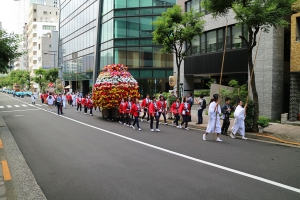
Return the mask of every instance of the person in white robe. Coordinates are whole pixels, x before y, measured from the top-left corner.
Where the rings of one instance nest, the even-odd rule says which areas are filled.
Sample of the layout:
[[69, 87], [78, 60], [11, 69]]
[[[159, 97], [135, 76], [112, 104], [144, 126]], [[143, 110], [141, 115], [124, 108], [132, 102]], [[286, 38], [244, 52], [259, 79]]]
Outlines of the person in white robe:
[[73, 92], [71, 96], [72, 98], [72, 107], [75, 107], [75, 109], [77, 105], [76, 104], [76, 96]]
[[234, 124], [232, 128], [232, 131], [230, 135], [231, 138], [235, 138], [236, 133], [239, 133], [242, 137], [243, 140], [247, 140], [247, 138], [245, 136], [245, 121], [247, 104], [246, 104], [244, 108], [242, 107], [243, 103], [244, 102], [240, 101], [239, 100], [238, 105], [234, 113], [234, 115], [235, 119]]
[[62, 95], [63, 108], [65, 109], [66, 107], [66, 103], [67, 99], [65, 94]]
[[31, 95], [32, 104], [35, 105], [36, 97], [36, 95], [34, 94]]
[[209, 120], [207, 126], [206, 133], [203, 134], [203, 140], [206, 140], [206, 135], [209, 133], [217, 133], [217, 137], [216, 141], [218, 142], [222, 142], [221, 138], [220, 140], [221, 131], [220, 118], [221, 110], [220, 106], [218, 102], [218, 94], [214, 94], [216, 95], [213, 95], [214, 99], [209, 105], [208, 114], [209, 112]]

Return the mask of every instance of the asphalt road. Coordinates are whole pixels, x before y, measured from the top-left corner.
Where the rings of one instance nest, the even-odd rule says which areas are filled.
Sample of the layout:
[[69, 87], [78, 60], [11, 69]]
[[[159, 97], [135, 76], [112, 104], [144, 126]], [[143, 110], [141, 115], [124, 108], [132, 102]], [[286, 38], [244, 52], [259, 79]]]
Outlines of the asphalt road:
[[31, 98], [13, 98], [9, 95], [0, 93], [0, 112], [4, 119], [43, 192], [48, 199], [182, 199], [300, 199], [300, 149], [255, 141], [244, 141], [223, 136], [223, 143], [214, 142], [210, 134], [207, 141], [202, 140], [203, 132], [196, 130], [179, 130], [172, 126], [160, 125], [161, 132], [150, 132], [149, 123], [141, 122], [142, 131], [133, 130], [116, 122], [110, 122], [103, 120], [100, 112], [94, 112], [94, 116], [84, 115], [69, 107], [64, 110], [65, 115], [61, 116], [48, 112], [45, 107], [38, 101], [36, 106], [30, 106]]

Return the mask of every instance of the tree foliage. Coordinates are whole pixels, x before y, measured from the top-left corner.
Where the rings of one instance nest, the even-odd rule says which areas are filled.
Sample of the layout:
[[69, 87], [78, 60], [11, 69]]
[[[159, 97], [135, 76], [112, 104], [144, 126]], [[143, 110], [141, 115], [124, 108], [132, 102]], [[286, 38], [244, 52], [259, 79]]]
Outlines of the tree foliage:
[[155, 26], [155, 30], [153, 33], [153, 41], [155, 44], [162, 45], [162, 49], [161, 50], [163, 53], [172, 54], [174, 53], [176, 57], [176, 65], [178, 70], [177, 77], [177, 88], [179, 85], [179, 78], [180, 66], [192, 44], [192, 39], [196, 36], [202, 34], [203, 30], [203, 24], [205, 23], [201, 18], [202, 14], [198, 12], [191, 11], [183, 13], [182, 9], [179, 5], [175, 5], [171, 8], [170, 8], [154, 21], [153, 24]]
[[0, 29], [0, 73], [7, 73], [7, 69], [9, 68], [10, 62], [24, 54], [24, 52], [18, 52], [18, 47], [21, 40], [19, 36], [13, 33], [7, 33], [5, 30], [1, 29]]
[[39, 84], [39, 87], [42, 92], [44, 88], [45, 88], [47, 80], [45, 78], [45, 74], [48, 72], [44, 69], [40, 68], [40, 69], [35, 70], [35, 77], [33, 77], [33, 80], [34, 82]]
[[48, 71], [47, 69], [44, 75], [46, 80], [53, 83], [58, 79], [58, 69], [56, 68], [50, 68]]
[[[213, 16], [226, 16], [231, 8], [234, 12], [238, 25], [242, 25], [247, 28], [248, 32], [248, 36], [239, 36], [246, 45], [248, 50], [248, 61], [249, 71], [252, 72], [254, 66], [253, 63], [252, 52], [253, 48], [257, 45], [257, 35], [260, 30], [268, 33], [271, 27], [286, 27], [289, 23], [285, 20], [288, 15], [292, 14], [292, 6], [297, 0], [203, 0], [202, 4], [207, 11], [211, 12]], [[257, 123], [259, 115], [259, 110], [258, 95], [255, 82], [255, 73], [253, 73], [251, 82], [251, 86], [254, 104], [253, 131], [258, 132], [258, 125]]]

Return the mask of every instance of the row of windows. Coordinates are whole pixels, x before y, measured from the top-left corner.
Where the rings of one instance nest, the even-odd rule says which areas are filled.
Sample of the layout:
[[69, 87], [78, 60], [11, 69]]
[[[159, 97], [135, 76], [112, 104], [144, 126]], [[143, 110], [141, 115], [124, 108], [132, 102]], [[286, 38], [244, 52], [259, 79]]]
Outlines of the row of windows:
[[74, 53], [72, 52], [77, 52], [88, 47], [95, 45], [95, 42], [96, 28], [93, 28], [73, 39], [67, 42], [62, 45], [62, 49], [64, 49], [64, 51], [62, 51], [62, 56], [64, 56]]
[[56, 26], [43, 25], [42, 29], [45, 30], [56, 30]]
[[142, 7], [159, 6], [172, 6], [176, 4], [176, 0], [125, 0], [115, 0], [115, 8], [123, 8], [138, 7]]
[[94, 69], [94, 56], [93, 54], [89, 54], [82, 57], [67, 61], [66, 61], [62, 63], [63, 69], [63, 73], [79, 73], [93, 71]]
[[96, 4], [95, 6], [96, 2], [88, 7], [84, 7], [85, 9], [80, 13], [72, 19], [63, 25], [63, 24], [60, 25], [61, 35], [62, 39], [63, 38], [74, 32], [92, 21], [94, 21], [98, 16], [97, 17]]
[[[225, 28], [221, 28], [221, 29], [214, 30], [206, 32], [201, 36], [197, 36], [193, 39], [192, 43], [192, 47], [190, 49], [188, 53], [188, 55], [200, 54], [213, 52], [222, 51], [224, 50], [224, 45], [226, 29]], [[245, 47], [245, 44], [244, 44], [239, 36], [243, 36], [247, 38], [247, 31], [243, 31], [243, 27], [233, 26], [229, 26], [227, 30], [227, 42], [226, 49], [237, 49]]]
[[115, 63], [120, 63], [124, 64], [130, 68], [172, 68], [173, 66], [173, 55], [171, 54], [164, 54], [160, 51], [160, 47], [126, 47], [122, 48], [113, 48], [103, 51], [100, 52], [100, 67], [102, 67], [108, 64]]
[[[94, 28], [96, 25], [96, 20], [95, 20], [91, 22], [85, 26], [72, 33], [64, 38], [63, 37], [62, 33], [61, 31], [60, 40], [60, 44], [62, 44], [80, 35], [90, 29]], [[64, 31], [69, 31], [66, 29], [64, 29]]]
[[[61, 9], [60, 13], [61, 17], [60, 16], [61, 26], [63, 26], [75, 17], [77, 16], [84, 10], [91, 6], [93, 10], [92, 12], [97, 14], [98, 12], [99, 3], [98, 1], [100, 0], [71, 0], [66, 6]], [[85, 18], [87, 18], [86, 14], [85, 13]], [[87, 13], [90, 14], [90, 13], [91, 12]]]
[[121, 16], [128, 16], [145, 15], [162, 15], [160, 14], [164, 12], [169, 8], [167, 7], [159, 7], [157, 8], [144, 8], [130, 9], [126, 9], [114, 10], [114, 16], [118, 17]]
[[191, 10], [192, 9], [196, 12], [202, 12], [206, 14], [208, 14], [208, 12], [204, 9], [205, 8], [201, 6], [201, 2], [203, 1], [200, 0], [191, 0], [185, 3], [185, 11], [187, 12]]
[[[77, 52], [75, 52], [64, 57], [62, 58], [64, 59], [58, 59], [61, 61], [59, 62], [64, 61], [64, 62], [66, 61], [81, 57], [86, 55], [94, 53], [94, 46], [90, 46], [92, 47], [89, 47], [85, 49], [81, 50]], [[64, 49], [63, 50], [64, 52]]]
[[136, 46], [153, 46], [152, 39], [153, 38], [142, 38], [138, 39], [134, 38], [136, 39], [123, 39], [111, 40], [107, 42], [101, 44], [101, 50], [110, 49], [108, 48], [117, 47]]

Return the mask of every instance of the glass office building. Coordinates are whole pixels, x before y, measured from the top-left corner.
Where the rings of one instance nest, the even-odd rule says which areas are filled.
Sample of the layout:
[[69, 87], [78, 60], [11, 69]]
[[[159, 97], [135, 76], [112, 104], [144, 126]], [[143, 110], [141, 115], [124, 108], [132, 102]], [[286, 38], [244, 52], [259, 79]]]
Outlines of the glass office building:
[[105, 65], [115, 63], [120, 63], [128, 66], [130, 72], [139, 83], [140, 87], [140, 91], [143, 96], [147, 94], [153, 94], [159, 91], [168, 91], [169, 87], [168, 82], [168, 78], [173, 72], [173, 55], [161, 54], [160, 47], [152, 43], [152, 33], [154, 29], [152, 22], [166, 10], [176, 4], [176, 0], [72, 0], [62, 0], [60, 6], [61, 10], [60, 27], [60, 64], [63, 68], [63, 75], [67, 86], [69, 84], [73, 91], [79, 90], [86, 94], [93, 84], [100, 71]]

